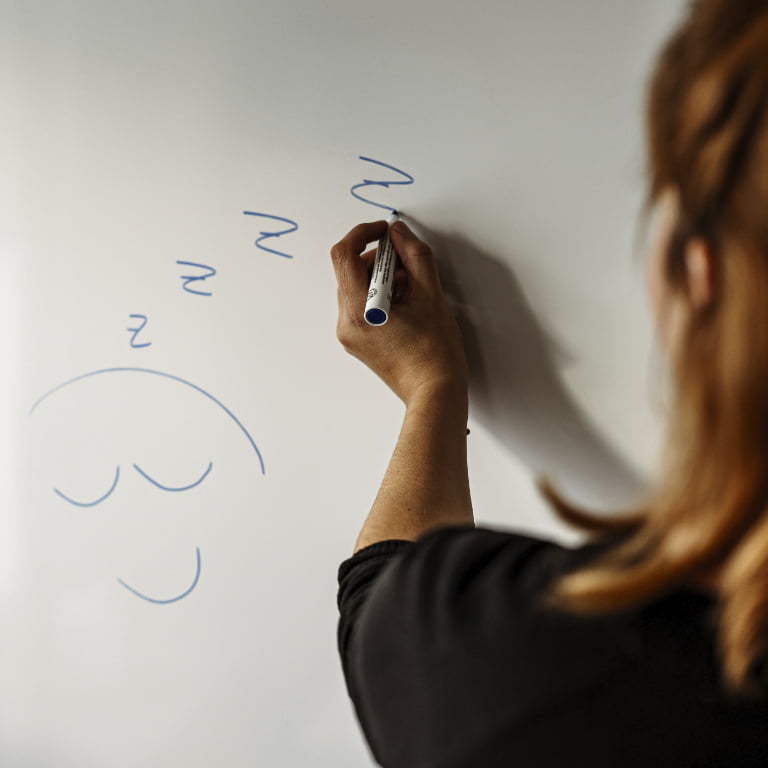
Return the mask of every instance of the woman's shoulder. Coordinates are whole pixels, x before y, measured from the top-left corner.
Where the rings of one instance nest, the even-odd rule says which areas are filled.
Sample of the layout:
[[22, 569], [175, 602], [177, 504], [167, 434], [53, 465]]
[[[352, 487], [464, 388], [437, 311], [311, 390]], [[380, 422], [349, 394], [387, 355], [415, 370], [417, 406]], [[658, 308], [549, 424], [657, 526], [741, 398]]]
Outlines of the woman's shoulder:
[[559, 576], [586, 563], [604, 549], [604, 543], [595, 542], [572, 548], [551, 540], [530, 534], [464, 526], [435, 529], [416, 542], [391, 541], [379, 543], [360, 551], [342, 564], [339, 570], [339, 606], [344, 620], [356, 619], [374, 635], [386, 627], [389, 635], [400, 630], [412, 643], [420, 634], [465, 637], [476, 631], [486, 635], [492, 632], [520, 632], [529, 622], [550, 629], [553, 621], [562, 628], [563, 617], [549, 617], [542, 601], [550, 586]]
[[361, 585], [368, 591], [377, 582], [386, 582], [411, 591], [418, 585], [424, 588], [441, 587], [448, 590], [457, 583], [466, 583], [467, 578], [486, 580], [492, 574], [499, 574], [499, 567], [521, 572], [531, 563], [531, 559], [556, 559], [562, 556], [563, 548], [551, 541], [523, 534], [466, 526], [447, 526], [430, 531], [417, 541], [389, 540], [378, 542], [362, 549], [341, 563], [338, 573], [341, 596]]
[[568, 559], [568, 550], [552, 541], [525, 534], [466, 526], [448, 526], [433, 530], [417, 541], [386, 540], [366, 547], [341, 563], [338, 572], [338, 605], [340, 613], [340, 646], [344, 652], [354, 625], [358, 635], [378, 632], [385, 625], [389, 635], [400, 630], [412, 640], [423, 631], [429, 634], [442, 631], [442, 621], [474, 627], [477, 621], [469, 616], [479, 612], [487, 615], [489, 605], [524, 601], [538, 590], [547, 579], [562, 569], [563, 561]]
[[389, 577], [411, 587], [421, 583], [430, 588], [447, 590], [471, 588], [481, 590], [495, 584], [502, 584], [509, 590], [521, 592], [540, 590], [557, 577], [588, 562], [606, 550], [613, 542], [607, 539], [589, 541], [575, 547], [567, 546], [551, 539], [527, 533], [466, 526], [449, 526], [434, 530], [415, 542], [384, 542], [362, 551], [348, 561], [343, 567], [348, 570], [356, 559], [385, 558], [393, 561]]
[[405, 553], [401, 567], [417, 579], [441, 575], [443, 588], [473, 585], [481, 589], [500, 579], [506, 584], [515, 586], [519, 589], [534, 588], [565, 565], [575, 552], [554, 541], [527, 533], [497, 530], [480, 527], [445, 527], [427, 534]]

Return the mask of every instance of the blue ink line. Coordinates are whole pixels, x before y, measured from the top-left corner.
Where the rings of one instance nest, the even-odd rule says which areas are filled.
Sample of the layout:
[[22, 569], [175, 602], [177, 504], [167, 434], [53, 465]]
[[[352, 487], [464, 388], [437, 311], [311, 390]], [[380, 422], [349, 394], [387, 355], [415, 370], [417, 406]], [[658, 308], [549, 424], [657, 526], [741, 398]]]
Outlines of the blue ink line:
[[393, 171], [406, 178], [406, 181], [386, 181], [364, 180], [362, 183], [352, 186], [350, 190], [352, 196], [365, 203], [391, 211], [397, 210], [394, 208], [368, 199], [356, 193], [357, 189], [364, 188], [368, 186], [379, 186], [387, 189], [391, 186], [404, 185], [409, 185], [414, 183], [414, 177], [407, 173], [389, 164], [366, 157], [360, 155], [358, 159], [375, 164]]
[[58, 489], [54, 488], [54, 492], [67, 502], [80, 507], [92, 507], [100, 503], [110, 496], [115, 489], [119, 480], [120, 468], [118, 464], [116, 471], [115, 477], [111, 487], [102, 497], [92, 502], [79, 502], [67, 496]]
[[130, 314], [129, 317], [143, 320], [142, 324], [137, 328], [126, 328], [128, 332], [134, 334], [131, 338], [130, 344], [132, 348], [142, 348], [150, 346], [152, 342], [136, 343], [136, 338], [146, 325], [148, 321], [147, 316], [139, 314]]
[[182, 487], [170, 487], [162, 485], [151, 477], [137, 465], [133, 463], [133, 466], [144, 478], [157, 487], [163, 490], [176, 492], [181, 491], [185, 491], [195, 487], [201, 483], [206, 478], [213, 466], [212, 462], [209, 462], [209, 466], [198, 480], [189, 485]]
[[221, 408], [234, 422], [246, 437], [257, 456], [260, 463], [262, 474], [265, 474], [265, 468], [262, 456], [253, 438], [246, 428], [234, 414], [219, 400], [204, 389], [180, 377], [167, 373], [150, 369], [135, 367], [117, 367], [98, 370], [83, 374], [60, 384], [50, 390], [37, 399], [29, 411], [31, 416], [41, 403], [51, 395], [65, 387], [89, 377], [110, 373], [125, 372], [134, 372], [152, 374], [173, 380], [183, 384], [202, 394]]
[[211, 296], [212, 292], [201, 291], [190, 287], [190, 283], [197, 281], [203, 281], [216, 275], [216, 270], [208, 265], [184, 261], [177, 260], [176, 264], [184, 266], [189, 266], [205, 270], [209, 270], [207, 274], [194, 276], [195, 275], [180, 275], [181, 279], [185, 281], [182, 286], [184, 290], [197, 295], [206, 296]]
[[201, 556], [199, 547], [196, 547], [197, 567], [195, 578], [191, 586], [183, 593], [175, 597], [168, 599], [156, 599], [143, 594], [129, 585], [120, 578], [117, 579], [121, 585], [134, 594], [142, 599], [155, 604], [169, 604], [182, 599], [190, 594], [194, 590], [198, 583], [201, 571]]
[[274, 220], [291, 225], [289, 228], [278, 232], [272, 232], [260, 231], [260, 236], [255, 242], [256, 247], [266, 252], [281, 256], [285, 258], [292, 259], [292, 255], [272, 249], [260, 244], [263, 240], [292, 233], [299, 229], [298, 224], [294, 221], [289, 219], [268, 214], [249, 211], [243, 211], [244, 215], [258, 216]]

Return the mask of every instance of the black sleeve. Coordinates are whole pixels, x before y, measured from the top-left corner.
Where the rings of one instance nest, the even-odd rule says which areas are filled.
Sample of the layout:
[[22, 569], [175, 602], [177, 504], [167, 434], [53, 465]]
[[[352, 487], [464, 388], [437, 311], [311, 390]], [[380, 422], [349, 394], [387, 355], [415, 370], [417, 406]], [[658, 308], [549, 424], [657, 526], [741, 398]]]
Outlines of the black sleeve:
[[[468, 527], [445, 527], [429, 534], [417, 542], [387, 541], [369, 547], [343, 563], [339, 570], [339, 647], [348, 691], [372, 752], [382, 765], [406, 766], [424, 764], [419, 757], [433, 756], [445, 747], [455, 754], [457, 743], [473, 739], [472, 729], [493, 720], [486, 712], [468, 711], [469, 703], [456, 705], [439, 681], [452, 686], [483, 684], [476, 676], [484, 673], [466, 659], [475, 640], [467, 636], [467, 630], [482, 624], [481, 615], [499, 611], [494, 602], [498, 580], [517, 580], [516, 589], [526, 592], [531, 569], [524, 567], [530, 556], [552, 544], [524, 536]], [[443, 740], [445, 745], [435, 744], [435, 739]]]
[[[722, 765], [765, 766], [765, 703], [749, 711], [720, 699], [715, 635], [707, 627], [710, 598], [680, 592], [637, 610], [596, 616], [581, 616], [547, 610], [540, 600], [555, 577], [589, 562], [613, 542], [594, 542], [574, 550], [541, 539], [484, 529], [452, 527], [436, 530], [416, 542], [388, 541], [370, 547], [344, 562], [339, 570], [339, 645], [348, 689], [373, 757], [385, 768], [502, 768], [512, 765], [546, 768], [572, 765], [615, 768]], [[733, 760], [714, 756], [733, 752]]]
[[398, 554], [409, 548], [414, 546], [414, 542], [402, 540], [387, 540], [369, 546], [359, 551], [340, 565], [338, 572], [339, 587], [337, 597], [339, 616], [337, 639], [345, 679], [350, 696], [354, 699], [347, 663], [351, 636], [370, 592], [382, 571]]

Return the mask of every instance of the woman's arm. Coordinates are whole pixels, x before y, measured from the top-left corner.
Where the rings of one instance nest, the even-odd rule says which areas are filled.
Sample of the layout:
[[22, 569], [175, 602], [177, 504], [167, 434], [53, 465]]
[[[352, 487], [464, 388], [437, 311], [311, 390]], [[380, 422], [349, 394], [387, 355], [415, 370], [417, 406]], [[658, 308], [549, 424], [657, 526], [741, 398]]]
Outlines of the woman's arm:
[[355, 551], [381, 540], [392, 539], [416, 540], [431, 529], [444, 525], [473, 525], [473, 519], [467, 471], [466, 452], [467, 405], [465, 392], [435, 389], [431, 392], [427, 391], [408, 406], [398, 441], [380, 489], [355, 546]]
[[467, 386], [468, 376], [461, 335], [441, 287], [433, 253], [401, 221], [392, 226], [390, 234], [399, 259], [398, 286], [389, 321], [383, 326], [373, 327], [364, 322], [363, 313], [373, 252], [364, 253], [366, 246], [386, 233], [386, 221], [356, 226], [331, 252], [338, 283], [339, 315], [337, 334], [343, 346], [384, 380], [405, 403], [406, 413], [398, 442], [378, 494], [356, 544], [355, 550], [386, 539], [416, 540], [431, 529], [444, 525], [473, 525], [473, 520], [466, 461]]

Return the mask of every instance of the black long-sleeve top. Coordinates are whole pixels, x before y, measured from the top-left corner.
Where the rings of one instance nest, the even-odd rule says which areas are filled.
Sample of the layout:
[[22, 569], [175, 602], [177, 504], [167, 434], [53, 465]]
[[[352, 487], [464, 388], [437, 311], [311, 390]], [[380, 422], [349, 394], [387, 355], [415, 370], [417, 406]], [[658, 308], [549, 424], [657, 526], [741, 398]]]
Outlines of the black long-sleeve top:
[[606, 545], [592, 544], [573, 550], [537, 538], [477, 528], [449, 528], [434, 531], [417, 542], [385, 541], [365, 548], [340, 565], [338, 644], [349, 695], [374, 758], [385, 768], [484, 768], [488, 766], [617, 768], [768, 767], [768, 703], [732, 696], [723, 689], [716, 650], [714, 598], [702, 592], [678, 591], [640, 609], [594, 618], [584, 618], [544, 609], [540, 598], [554, 578], [587, 562]]

